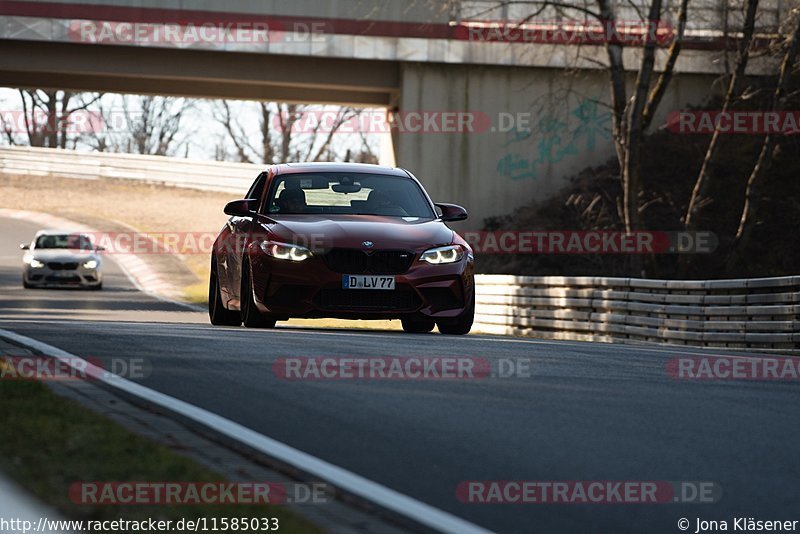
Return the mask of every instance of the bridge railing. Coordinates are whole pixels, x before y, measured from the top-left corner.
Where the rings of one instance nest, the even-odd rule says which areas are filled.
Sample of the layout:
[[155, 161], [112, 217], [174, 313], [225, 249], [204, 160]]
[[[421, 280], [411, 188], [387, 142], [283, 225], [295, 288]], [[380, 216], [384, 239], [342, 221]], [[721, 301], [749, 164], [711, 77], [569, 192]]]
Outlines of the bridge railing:
[[162, 183], [170, 186], [229, 192], [235, 196], [245, 194], [264, 166], [249, 164], [193, 160], [171, 157], [96, 152], [84, 153], [75, 151], [33, 147], [0, 147], [0, 172], [5, 174], [86, 179], [109, 178], [131, 180], [147, 183]]
[[485, 275], [477, 275], [476, 330], [498, 334], [532, 336], [546, 339], [621, 342], [655, 342], [682, 345], [800, 353], [800, 276], [748, 279], [693, 281], [674, 281], [630, 278]]

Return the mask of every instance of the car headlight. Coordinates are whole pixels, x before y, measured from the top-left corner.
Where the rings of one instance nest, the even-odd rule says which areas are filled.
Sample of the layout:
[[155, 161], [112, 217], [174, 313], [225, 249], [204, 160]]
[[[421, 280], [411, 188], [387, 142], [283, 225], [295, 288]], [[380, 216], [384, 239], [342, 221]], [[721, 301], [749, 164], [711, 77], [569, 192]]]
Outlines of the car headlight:
[[88, 260], [83, 263], [83, 267], [89, 269], [93, 269], [97, 267], [98, 265], [98, 261], [93, 259], [92, 260]]
[[268, 255], [278, 259], [298, 262], [303, 261], [311, 257], [312, 253], [308, 248], [297, 245], [288, 244], [272, 241], [263, 241], [259, 244], [263, 252]]
[[427, 250], [421, 255], [420, 260], [427, 262], [430, 264], [448, 264], [457, 262], [461, 260], [464, 254], [463, 246], [459, 245], [450, 245], [448, 246], [438, 247]]
[[45, 263], [34, 258], [31, 258], [29, 262], [28, 262], [32, 268], [41, 268], [45, 266]]

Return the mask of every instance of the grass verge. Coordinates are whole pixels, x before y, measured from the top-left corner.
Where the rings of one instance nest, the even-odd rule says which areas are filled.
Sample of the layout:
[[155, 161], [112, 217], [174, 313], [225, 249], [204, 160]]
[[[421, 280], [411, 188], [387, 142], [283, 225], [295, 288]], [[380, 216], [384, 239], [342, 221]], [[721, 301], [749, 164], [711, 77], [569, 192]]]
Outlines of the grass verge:
[[140, 520], [149, 518], [169, 520], [221, 517], [255, 518], [268, 517], [278, 518], [281, 532], [317, 533], [321, 530], [286, 508], [270, 505], [190, 505], [160, 506], [84, 505], [71, 502], [68, 488], [77, 481], [179, 481], [186, 482], [225, 481], [224, 477], [166, 447], [136, 435], [102, 416], [70, 400], [58, 396], [40, 382], [0, 380], [0, 399], [4, 420], [0, 428], [0, 470], [15, 480], [42, 501], [54, 507], [71, 520], [112, 520], [117, 519]]

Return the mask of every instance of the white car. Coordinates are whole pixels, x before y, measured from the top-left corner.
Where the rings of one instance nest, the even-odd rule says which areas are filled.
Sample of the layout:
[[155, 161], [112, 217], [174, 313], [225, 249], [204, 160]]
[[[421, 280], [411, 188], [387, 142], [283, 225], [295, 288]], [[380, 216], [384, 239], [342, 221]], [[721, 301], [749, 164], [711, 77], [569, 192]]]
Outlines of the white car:
[[102, 261], [99, 253], [104, 247], [96, 247], [88, 235], [74, 232], [54, 230], [43, 230], [38, 232], [30, 244], [21, 244], [20, 248], [27, 251], [23, 257], [23, 284], [24, 288], [45, 287], [80, 287], [98, 290], [102, 288]]

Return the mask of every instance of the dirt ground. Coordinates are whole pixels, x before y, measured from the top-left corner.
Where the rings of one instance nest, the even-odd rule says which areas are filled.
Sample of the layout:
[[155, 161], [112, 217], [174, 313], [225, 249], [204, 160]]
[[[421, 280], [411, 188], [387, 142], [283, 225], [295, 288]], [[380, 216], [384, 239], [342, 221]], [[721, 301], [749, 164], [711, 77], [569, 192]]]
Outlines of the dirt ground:
[[[228, 218], [223, 212], [224, 205], [236, 196], [228, 193], [209, 192], [158, 185], [142, 184], [130, 181], [101, 179], [93, 180], [0, 175], [0, 207], [45, 212], [89, 225], [103, 232], [127, 232], [132, 231], [162, 233], [200, 232], [216, 236]], [[181, 254], [148, 254], [144, 259], [180, 289], [178, 297], [190, 302], [206, 304], [210, 257], [206, 251]], [[400, 327], [399, 321], [292, 320], [292, 324], [305, 326], [396, 329]]]
[[101, 219], [121, 222], [145, 231], [204, 231], [217, 232], [228, 218], [222, 210], [225, 203], [236, 196], [228, 193], [208, 192], [155, 185], [141, 184], [124, 180], [91, 180], [0, 175], [0, 205], [6, 207], [44, 211], [74, 219], [87, 213]]

